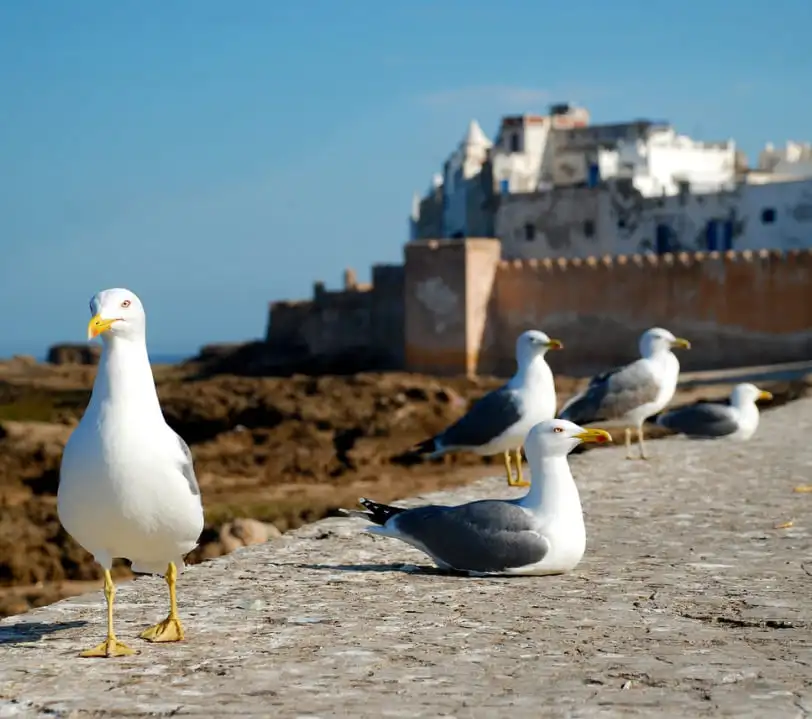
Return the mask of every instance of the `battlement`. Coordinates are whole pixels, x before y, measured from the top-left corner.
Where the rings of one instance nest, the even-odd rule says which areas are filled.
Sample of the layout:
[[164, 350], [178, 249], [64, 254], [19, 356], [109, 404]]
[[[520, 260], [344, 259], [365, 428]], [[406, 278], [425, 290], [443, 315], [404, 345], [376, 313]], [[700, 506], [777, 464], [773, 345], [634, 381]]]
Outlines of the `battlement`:
[[515, 366], [513, 351], [516, 335], [535, 327], [563, 340], [567, 351], [555, 354], [555, 370], [569, 374], [585, 374], [632, 360], [636, 356], [638, 335], [650, 326], [663, 326], [692, 340], [695, 348], [680, 357], [685, 369], [715, 368], [807, 359], [812, 352], [812, 250], [651, 253], [565, 259], [561, 258], [503, 260], [497, 251], [499, 241], [482, 238], [474, 240], [427, 240], [406, 249], [407, 367], [424, 371], [511, 374]]
[[501, 241], [490, 238], [426, 239], [406, 244], [404, 265], [373, 266], [371, 285], [359, 284], [348, 270], [343, 290], [329, 291], [317, 282], [312, 300], [272, 303], [267, 339], [270, 346], [293, 348], [296, 361], [315, 356], [325, 365], [351, 355], [358, 369], [399, 368], [437, 374], [511, 374], [515, 368], [514, 347], [517, 334], [535, 327], [563, 340], [567, 349], [553, 358], [555, 371], [578, 376], [635, 359], [639, 334], [651, 326], [662, 326], [693, 341], [693, 349], [680, 357], [684, 369], [706, 369], [805, 360], [812, 356], [812, 249], [691, 252], [664, 254], [597, 255], [583, 258], [501, 259]]
[[647, 253], [643, 254], [590, 256], [585, 258], [557, 258], [500, 260], [498, 268], [500, 272], [523, 271], [562, 271], [585, 268], [600, 269], [608, 269], [617, 267], [670, 268], [678, 266], [687, 267], [705, 262], [745, 263], [766, 262], [812, 262], [812, 249], [766, 250], [755, 251], [748, 250], [738, 251], [684, 252], [659, 254]]

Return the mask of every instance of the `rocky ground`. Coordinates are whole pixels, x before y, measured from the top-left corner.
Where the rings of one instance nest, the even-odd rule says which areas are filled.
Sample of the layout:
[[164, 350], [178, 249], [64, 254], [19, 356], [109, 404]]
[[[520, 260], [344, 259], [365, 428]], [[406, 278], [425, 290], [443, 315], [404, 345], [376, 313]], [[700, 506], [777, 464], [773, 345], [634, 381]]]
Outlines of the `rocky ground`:
[[[336, 507], [353, 505], [358, 497], [370, 493], [383, 502], [467, 483], [488, 472], [487, 466], [501, 462], [463, 454], [425, 463], [408, 454], [409, 447], [459, 417], [472, 401], [500, 383], [497, 378], [437, 378], [404, 373], [312, 377], [260, 378], [229, 375], [207, 376], [197, 364], [178, 367], [155, 366], [156, 381], [167, 421], [191, 444], [206, 509], [206, 528], [191, 563], [215, 557], [334, 513]], [[89, 555], [72, 541], [58, 523], [55, 498], [62, 447], [87, 403], [96, 368], [77, 364], [53, 365], [20, 358], [0, 364], [0, 616], [21, 612], [94, 587], [101, 573]], [[776, 405], [806, 393], [806, 384], [783, 382], [765, 386], [776, 394]], [[680, 403], [727, 392], [726, 386], [680, 393], [676, 401]], [[559, 376], [557, 389], [560, 397], [569, 397], [584, 381]], [[116, 568], [119, 578], [130, 575], [125, 563]], [[652, 437], [662, 434], [654, 426], [648, 430]]]

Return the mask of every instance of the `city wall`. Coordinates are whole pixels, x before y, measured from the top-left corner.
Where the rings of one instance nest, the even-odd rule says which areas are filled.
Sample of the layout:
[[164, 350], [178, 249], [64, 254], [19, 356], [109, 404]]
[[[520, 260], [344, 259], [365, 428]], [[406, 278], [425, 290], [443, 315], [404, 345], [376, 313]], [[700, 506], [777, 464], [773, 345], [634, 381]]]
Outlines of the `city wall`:
[[404, 267], [397, 265], [377, 265], [372, 267], [372, 283], [359, 285], [352, 270], [345, 271], [343, 290], [327, 290], [322, 283], [315, 283], [313, 299], [271, 303], [266, 334], [267, 365], [304, 372], [351, 372], [369, 370], [401, 369], [404, 364]]
[[397, 369], [443, 375], [474, 374], [510, 375], [515, 367], [514, 350], [516, 337], [525, 329], [538, 328], [563, 341], [566, 350], [549, 356], [555, 372], [585, 376], [637, 358], [637, 337], [650, 326], [662, 326], [692, 341], [693, 350], [679, 353], [685, 370], [713, 369], [812, 359], [812, 250], [710, 253], [646, 254], [597, 258], [501, 260], [501, 242], [490, 237], [460, 240], [422, 240], [406, 244], [404, 266], [374, 266], [371, 285], [359, 285], [349, 273], [343, 290], [329, 292], [317, 283], [312, 301], [273, 303], [265, 346], [276, 359], [265, 366], [283, 365], [298, 372], [330, 373]]
[[679, 356], [684, 369], [709, 369], [809, 359], [812, 355], [812, 250], [711, 253], [652, 254], [585, 259], [499, 261], [495, 239], [468, 240], [414, 243], [407, 250], [406, 277], [406, 367], [426, 372], [510, 375], [514, 369], [514, 339], [525, 329], [538, 328], [563, 341], [566, 350], [550, 357], [555, 371], [576, 375], [587, 374], [636, 358], [638, 335], [650, 326], [660, 325], [692, 341], [694, 349]]

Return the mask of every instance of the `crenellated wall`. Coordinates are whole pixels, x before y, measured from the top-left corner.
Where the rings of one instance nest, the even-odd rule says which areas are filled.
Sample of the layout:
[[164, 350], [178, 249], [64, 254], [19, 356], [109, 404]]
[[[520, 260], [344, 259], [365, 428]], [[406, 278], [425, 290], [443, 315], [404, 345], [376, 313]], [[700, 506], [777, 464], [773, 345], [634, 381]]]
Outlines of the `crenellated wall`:
[[638, 337], [647, 327], [662, 326], [691, 340], [694, 349], [679, 354], [683, 368], [690, 370], [767, 364], [812, 359], [812, 250], [703, 252], [554, 259], [501, 260], [501, 243], [492, 237], [460, 240], [423, 240], [406, 244], [404, 265], [374, 266], [371, 285], [359, 285], [348, 272], [343, 291], [328, 291], [317, 283], [312, 301], [272, 304], [266, 345], [271, 356], [265, 366], [283, 365], [301, 373], [399, 369], [444, 375], [489, 374], [508, 376], [513, 373], [515, 339], [525, 329], [538, 328], [563, 341], [566, 350], [550, 354], [554, 371], [574, 375], [588, 375], [637, 358]]
[[812, 250], [782, 252], [775, 251], [708, 253], [653, 254], [566, 260], [526, 260], [500, 263], [493, 288], [490, 317], [495, 341], [483, 350], [479, 371], [506, 374], [513, 368], [512, 343], [522, 330], [537, 327], [563, 340], [567, 350], [555, 359], [558, 369], [574, 374], [589, 373], [636, 358], [638, 334], [656, 324], [692, 341], [693, 349], [679, 356], [685, 369], [707, 369], [809, 359], [812, 355]]
[[377, 265], [372, 267], [372, 284], [359, 284], [352, 269], [345, 271], [344, 288], [340, 290], [327, 290], [322, 283], [315, 283], [313, 299], [293, 302], [273, 302], [270, 307], [266, 337], [267, 365], [304, 372], [347, 372], [368, 370], [399, 369], [404, 365], [404, 308], [403, 295], [404, 267], [399, 265]]
[[[536, 327], [564, 341], [566, 350], [550, 358], [556, 371], [577, 375], [591, 373], [636, 358], [639, 333], [657, 324], [691, 340], [694, 348], [680, 355], [685, 369], [707, 369], [810, 359], [812, 355], [812, 250], [707, 253], [651, 254], [579, 259], [498, 261], [497, 240], [479, 239], [416, 244], [407, 253], [406, 318], [407, 368], [444, 374], [463, 373], [512, 374], [515, 338], [524, 330]], [[459, 310], [461, 298], [465, 297], [465, 315]]]

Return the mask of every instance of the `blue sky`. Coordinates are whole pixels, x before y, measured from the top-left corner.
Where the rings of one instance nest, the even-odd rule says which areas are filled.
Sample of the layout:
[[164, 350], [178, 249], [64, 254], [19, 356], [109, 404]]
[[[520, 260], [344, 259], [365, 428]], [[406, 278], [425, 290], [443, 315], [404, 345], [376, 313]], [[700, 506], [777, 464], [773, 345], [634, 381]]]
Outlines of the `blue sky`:
[[735, 138], [753, 161], [764, 142], [812, 139], [812, 57], [808, 42], [812, 5], [808, 0], [730, 4], [717, 0], [653, 5], [620, 0], [552, 4], [529, 0], [413, 0], [387, 3], [367, 0], [304, 0], [294, 3], [253, 0], [48, 1], [4, 0], [0, 12], [0, 357], [15, 352], [42, 354], [51, 342], [84, 340], [89, 296], [99, 289], [124, 285], [140, 295], [148, 310], [150, 350], [157, 353], [194, 352], [202, 343], [261, 337], [269, 300], [309, 297], [314, 279], [338, 286], [344, 266], [354, 266], [365, 279], [370, 263], [400, 261], [413, 190], [423, 191], [474, 116], [492, 137], [502, 113], [545, 111], [551, 101], [572, 101], [587, 106], [595, 123], [645, 117], [670, 120], [680, 130], [705, 140]]

